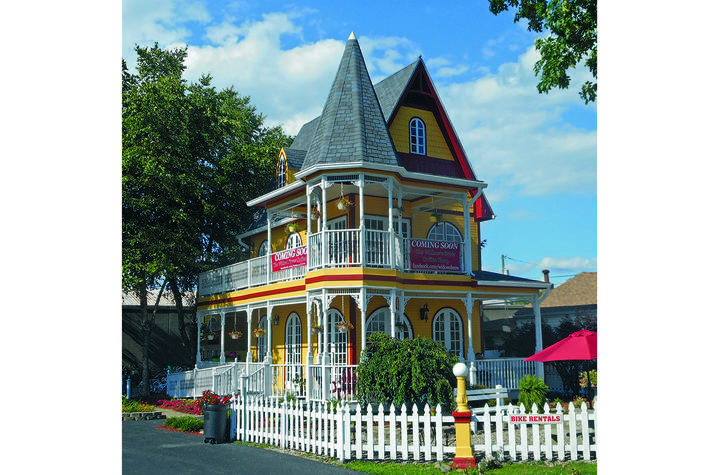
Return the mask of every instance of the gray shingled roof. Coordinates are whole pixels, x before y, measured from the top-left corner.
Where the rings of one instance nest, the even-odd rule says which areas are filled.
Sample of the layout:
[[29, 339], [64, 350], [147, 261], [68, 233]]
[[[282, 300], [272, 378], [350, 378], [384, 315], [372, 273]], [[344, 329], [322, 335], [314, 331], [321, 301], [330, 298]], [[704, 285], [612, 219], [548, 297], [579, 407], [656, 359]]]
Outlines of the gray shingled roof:
[[304, 159], [306, 155], [306, 150], [295, 149], [291, 148], [286, 148], [285, 151], [289, 170], [300, 170], [302, 166]]
[[299, 131], [292, 144], [290, 148], [304, 151], [308, 150], [310, 145], [321, 116], [319, 116], [311, 121], [304, 124]]
[[400, 98], [420, 61], [419, 59], [376, 84], [374, 88], [384, 116], [387, 121], [390, 118]]
[[351, 36], [346, 45], [339, 67], [302, 167], [303, 170], [318, 164], [359, 162], [395, 165], [399, 164], [385, 121], [380, 105], [373, 87], [357, 40]]

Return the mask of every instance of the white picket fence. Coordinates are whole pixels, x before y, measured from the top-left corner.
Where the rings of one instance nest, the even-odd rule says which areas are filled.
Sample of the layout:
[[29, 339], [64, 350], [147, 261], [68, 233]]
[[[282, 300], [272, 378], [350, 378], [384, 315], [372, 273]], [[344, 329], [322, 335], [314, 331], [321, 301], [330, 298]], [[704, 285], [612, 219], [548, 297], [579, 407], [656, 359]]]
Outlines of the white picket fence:
[[[567, 459], [578, 460], [580, 451], [582, 460], [595, 459], [597, 451], [596, 436], [596, 409], [589, 411], [584, 401], [578, 411], [571, 403], [567, 413], [563, 412], [561, 404], [557, 404], [552, 412], [549, 403], [545, 403], [543, 414], [539, 414], [536, 405], [527, 413], [522, 403], [519, 407], [510, 405], [492, 414], [487, 404], [483, 409], [474, 409], [472, 419], [478, 423], [477, 432], [481, 440], [473, 445], [475, 455], [481, 453], [487, 456], [495, 454], [515, 460], [556, 460], [563, 461]], [[561, 422], [519, 423], [510, 422], [512, 417], [525, 417], [531, 422], [531, 417], [548, 416], [554, 419], [559, 418]]]
[[[375, 409], [369, 404], [363, 411], [358, 405], [342, 403], [336, 407], [329, 403], [296, 401], [282, 402], [276, 399], [240, 398], [236, 395], [232, 402], [233, 420], [233, 434], [237, 440], [273, 445], [285, 449], [298, 450], [336, 458], [343, 462], [348, 459], [422, 461], [442, 460], [455, 452], [454, 423], [452, 415], [443, 415], [439, 405], [433, 412], [427, 404], [421, 412], [415, 404], [409, 413], [405, 404], [399, 410], [392, 404], [386, 412], [381, 404]], [[475, 456], [499, 455], [502, 459], [523, 460], [578, 460], [580, 454], [585, 461], [596, 457], [596, 412], [588, 410], [584, 402], [578, 411], [572, 405], [565, 415], [558, 404], [553, 413], [547, 404], [544, 414], [538, 414], [535, 405], [528, 414], [523, 407], [506, 406], [497, 413], [486, 406], [482, 409], [474, 409], [473, 424], [477, 429], [471, 438]], [[560, 417], [561, 423], [512, 423], [511, 416], [547, 416]]]

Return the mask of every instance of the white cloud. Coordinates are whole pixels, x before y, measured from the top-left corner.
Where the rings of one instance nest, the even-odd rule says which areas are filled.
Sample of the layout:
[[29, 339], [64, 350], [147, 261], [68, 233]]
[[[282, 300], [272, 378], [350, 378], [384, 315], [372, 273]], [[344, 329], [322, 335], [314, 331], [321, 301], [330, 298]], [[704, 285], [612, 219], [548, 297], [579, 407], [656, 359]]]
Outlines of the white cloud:
[[571, 257], [557, 257], [545, 256], [538, 262], [531, 263], [512, 260], [506, 261], [506, 267], [510, 272], [511, 275], [524, 275], [535, 274], [543, 269], [549, 269], [551, 273], [556, 275], [567, 274], [574, 274], [589, 271], [595, 271], [597, 268], [597, 258]]
[[[475, 171], [479, 178], [499, 187], [508, 187], [524, 195], [543, 195], [561, 192], [595, 193], [596, 179], [596, 131], [578, 129], [561, 120], [561, 115], [571, 106], [578, 105], [584, 107], [578, 96], [578, 89], [588, 74], [578, 70], [571, 88], [565, 90], [555, 90], [547, 94], [537, 94], [533, 65], [539, 56], [532, 46], [514, 62], [502, 64], [495, 74], [486, 74], [475, 80], [444, 85], [439, 92]], [[493, 187], [489, 197], [507, 195]]]

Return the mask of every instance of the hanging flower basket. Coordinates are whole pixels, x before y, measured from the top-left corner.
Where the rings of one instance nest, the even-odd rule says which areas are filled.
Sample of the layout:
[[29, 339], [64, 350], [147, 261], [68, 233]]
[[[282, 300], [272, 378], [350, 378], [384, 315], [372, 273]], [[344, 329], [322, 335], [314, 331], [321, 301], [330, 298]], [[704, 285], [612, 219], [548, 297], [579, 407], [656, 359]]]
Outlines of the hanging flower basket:
[[438, 212], [435, 212], [430, 215], [430, 221], [434, 223], [441, 222], [443, 219], [443, 214]]
[[315, 334], [321, 333], [323, 331], [323, 327], [320, 325], [313, 325], [312, 328], [312, 332]]
[[288, 223], [286, 226], [285, 230], [286, 234], [292, 234], [298, 232], [299, 228], [298, 224], [296, 223]]
[[316, 209], [315, 209], [311, 211], [311, 219], [314, 220], [319, 220], [321, 216], [321, 213]]
[[228, 333], [232, 339], [236, 339], [234, 340], [241, 338], [242, 334], [242, 332], [238, 331], [230, 331], [232, 332], [228, 332]]
[[337, 208], [340, 210], [345, 210], [350, 208], [353, 204], [349, 199], [345, 197], [341, 197], [337, 202]]
[[210, 340], [214, 340], [215, 338], [215, 334], [213, 333], [211, 333], [207, 335], [207, 339]]
[[266, 330], [262, 328], [257, 328], [253, 330], [253, 332], [255, 337], [259, 338], [265, 335], [266, 334]]
[[354, 328], [352, 324], [349, 322], [341, 322], [336, 324], [336, 328], [340, 331], [345, 333], [349, 330]]

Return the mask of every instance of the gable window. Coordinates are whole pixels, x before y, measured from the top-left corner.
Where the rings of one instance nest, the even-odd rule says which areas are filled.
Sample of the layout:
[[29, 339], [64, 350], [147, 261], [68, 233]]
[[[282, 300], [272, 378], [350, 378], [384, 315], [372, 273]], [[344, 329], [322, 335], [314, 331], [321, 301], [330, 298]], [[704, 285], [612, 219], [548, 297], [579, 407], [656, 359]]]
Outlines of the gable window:
[[410, 120], [410, 152], [415, 154], [426, 155], [426, 131], [424, 122], [419, 118], [416, 117]]
[[287, 169], [285, 157], [281, 154], [280, 157], [277, 169], [277, 188], [280, 188], [286, 185], [287, 177]]

